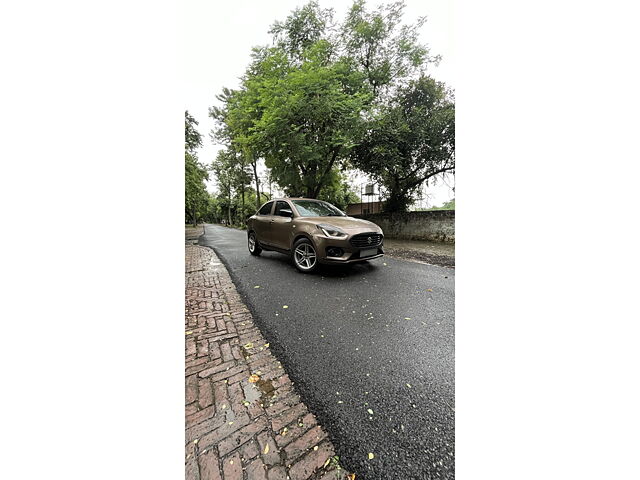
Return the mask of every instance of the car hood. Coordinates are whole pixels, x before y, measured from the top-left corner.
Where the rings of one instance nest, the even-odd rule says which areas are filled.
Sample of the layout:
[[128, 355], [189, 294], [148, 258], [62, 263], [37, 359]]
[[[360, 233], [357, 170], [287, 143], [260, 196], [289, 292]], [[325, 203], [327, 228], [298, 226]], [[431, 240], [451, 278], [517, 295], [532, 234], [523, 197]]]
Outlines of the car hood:
[[297, 220], [317, 224], [325, 224], [334, 226], [340, 228], [346, 232], [352, 233], [367, 232], [382, 232], [381, 228], [373, 222], [348, 216], [343, 217], [333, 216], [327, 216], [323, 217], [298, 217]]

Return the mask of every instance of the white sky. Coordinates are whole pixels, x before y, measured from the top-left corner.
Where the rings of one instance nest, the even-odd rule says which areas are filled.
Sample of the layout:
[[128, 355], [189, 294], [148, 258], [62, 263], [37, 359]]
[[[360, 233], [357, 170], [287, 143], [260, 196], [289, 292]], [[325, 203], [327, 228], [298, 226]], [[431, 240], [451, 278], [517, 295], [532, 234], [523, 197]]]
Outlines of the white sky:
[[[226, 1], [204, 0], [185, 0], [183, 10], [183, 43], [182, 48], [185, 108], [199, 123], [198, 129], [204, 136], [203, 146], [197, 154], [203, 163], [211, 163], [221, 146], [212, 144], [208, 134], [214, 125], [208, 114], [208, 107], [219, 104], [214, 97], [225, 87], [236, 89], [239, 85], [239, 79], [248, 64], [252, 46], [269, 44], [271, 40], [268, 30], [274, 21], [283, 20], [294, 8], [307, 4], [306, 0], [246, 0]], [[454, 74], [453, 5], [452, 0], [406, 0], [404, 22], [413, 23], [419, 16], [427, 16], [427, 21], [422, 30], [421, 41], [429, 46], [432, 54], [442, 55], [442, 60], [438, 66], [432, 66], [430, 72], [432, 76], [455, 88]], [[440, 205], [454, 196], [454, 192], [446, 184], [453, 186], [453, 177], [449, 176], [446, 180], [428, 188], [429, 200], [427, 206]], [[352, 0], [318, 0], [322, 8], [334, 8], [336, 21], [341, 21]], [[368, 1], [368, 10], [384, 2]], [[208, 186], [210, 191], [214, 190], [215, 183], [212, 179]]]

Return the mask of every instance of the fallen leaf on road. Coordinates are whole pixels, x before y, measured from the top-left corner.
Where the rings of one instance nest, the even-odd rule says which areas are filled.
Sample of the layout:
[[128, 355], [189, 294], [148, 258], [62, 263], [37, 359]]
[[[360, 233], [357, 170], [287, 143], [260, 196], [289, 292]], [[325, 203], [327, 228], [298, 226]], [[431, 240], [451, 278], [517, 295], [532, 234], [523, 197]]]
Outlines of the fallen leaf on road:
[[288, 305], [283, 305], [283, 309], [287, 309], [288, 307]]
[[259, 375], [253, 374], [249, 377], [248, 381], [251, 383], [255, 383], [259, 381], [260, 379]]
[[267, 348], [271, 345], [268, 343], [267, 343], [263, 345], [265, 346], [263, 347]]
[[411, 386], [408, 382], [406, 385], [408, 388], [411, 388]]
[[324, 468], [325, 466], [326, 468], [327, 464], [328, 466], [331, 460], [331, 458], [330, 458], [326, 460], [323, 466]]
[[318, 446], [314, 446], [313, 450], [316, 451], [317, 451], [319, 447]]
[[188, 331], [187, 330], [186, 335], [189, 335], [193, 333], [193, 331]]
[[256, 289], [261, 287], [258, 285], [257, 285], [253, 287], [256, 288]]
[[375, 457], [373, 453], [369, 453], [368, 455], [368, 459], [370, 460], [374, 458]]
[[384, 263], [383, 261], [383, 265], [386, 266], [387, 264], [388, 263]]
[[434, 290], [431, 289], [427, 289], [428, 292], [432, 292]]
[[336, 403], [340, 404], [343, 404], [343, 401], [339, 401]]
[[410, 317], [406, 317], [403, 319], [407, 320], [411, 320], [411, 318]]
[[373, 410], [371, 409], [367, 409], [367, 412], [371, 415], [373, 415]]
[[266, 455], [269, 451], [269, 444], [266, 444], [265, 448], [264, 449], [264, 454]]
[[245, 350], [246, 349], [250, 349], [254, 347], [253, 343], [251, 342], [250, 342], [244, 345]]
[[347, 476], [347, 480], [354, 480], [356, 479], [356, 475], [354, 474], [348, 474]]

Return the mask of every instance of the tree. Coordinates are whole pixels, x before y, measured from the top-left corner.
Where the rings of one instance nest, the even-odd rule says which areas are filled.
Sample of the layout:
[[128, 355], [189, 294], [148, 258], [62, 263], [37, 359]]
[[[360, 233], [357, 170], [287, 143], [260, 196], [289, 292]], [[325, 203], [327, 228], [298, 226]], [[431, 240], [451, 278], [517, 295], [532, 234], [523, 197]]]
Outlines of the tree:
[[203, 213], [200, 211], [207, 206], [209, 195], [206, 189], [205, 180], [208, 180], [208, 173], [204, 166], [199, 163], [196, 151], [202, 144], [202, 137], [196, 128], [198, 122], [185, 110], [185, 215], [196, 227], [199, 216]]
[[437, 175], [455, 169], [455, 111], [453, 95], [444, 85], [428, 77], [422, 77], [397, 91], [387, 106], [383, 107], [370, 122], [367, 133], [352, 155], [352, 161], [355, 166], [366, 172], [385, 189], [387, 195], [385, 211], [406, 211], [413, 201], [415, 193], [424, 182]]

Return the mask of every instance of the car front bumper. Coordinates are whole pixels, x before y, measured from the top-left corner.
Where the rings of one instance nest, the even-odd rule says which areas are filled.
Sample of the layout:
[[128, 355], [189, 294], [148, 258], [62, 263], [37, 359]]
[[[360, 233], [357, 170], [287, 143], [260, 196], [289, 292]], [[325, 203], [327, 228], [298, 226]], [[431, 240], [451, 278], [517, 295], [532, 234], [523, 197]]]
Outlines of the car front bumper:
[[[343, 239], [337, 239], [329, 238], [323, 235], [319, 234], [313, 236], [313, 241], [315, 245], [319, 263], [328, 264], [344, 264], [355, 263], [382, 257], [384, 254], [383, 247], [384, 239], [379, 245], [372, 247], [361, 248], [351, 245], [350, 241], [351, 235]], [[327, 256], [327, 249], [331, 248], [340, 248], [344, 253], [340, 256]], [[361, 251], [365, 250], [374, 249], [378, 250], [376, 254], [364, 257], [360, 256]]]

